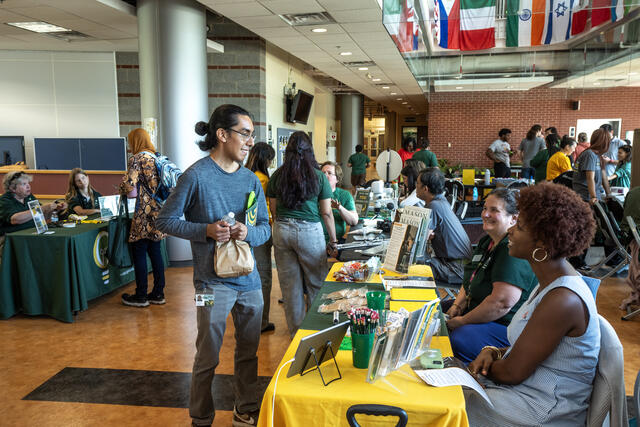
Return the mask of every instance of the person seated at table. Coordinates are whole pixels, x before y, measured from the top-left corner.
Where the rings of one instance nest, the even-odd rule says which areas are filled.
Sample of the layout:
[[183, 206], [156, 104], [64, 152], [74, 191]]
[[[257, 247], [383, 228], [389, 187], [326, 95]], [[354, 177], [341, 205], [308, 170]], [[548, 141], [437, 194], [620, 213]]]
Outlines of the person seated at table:
[[434, 254], [429, 261], [436, 281], [445, 282], [451, 284], [462, 284], [465, 262], [471, 258], [472, 253], [470, 240], [459, 220], [452, 210], [449, 203], [444, 196], [445, 186], [445, 178], [439, 168], [429, 168], [420, 172], [417, 182], [417, 196], [425, 202], [427, 208], [432, 210], [429, 227], [431, 244]]
[[573, 426], [585, 425], [600, 348], [600, 324], [593, 293], [583, 279], [567, 261], [567, 257], [578, 254], [588, 247], [595, 233], [595, 224], [589, 205], [568, 187], [550, 183], [522, 189], [518, 198], [519, 217], [516, 225], [509, 229], [509, 255], [529, 264], [540, 282], [514, 316], [508, 327], [508, 343], [501, 348], [489, 347], [482, 350], [479, 355], [468, 367], [469, 371], [477, 376], [494, 406], [490, 408], [483, 398], [471, 391], [465, 391], [466, 409], [470, 426], [512, 426], [516, 425]]
[[416, 183], [420, 172], [426, 168], [426, 167], [423, 161], [412, 159], [408, 159], [404, 167], [401, 171], [401, 175], [404, 185], [405, 196], [399, 201], [399, 207], [412, 206], [424, 207], [424, 201], [419, 198], [416, 193]]
[[623, 187], [630, 188], [632, 154], [630, 145], [623, 145], [618, 150], [618, 164], [614, 173], [607, 178], [610, 182], [610, 186]]
[[68, 210], [70, 214], [83, 215], [92, 215], [100, 212], [99, 205], [99, 199], [102, 195], [93, 188], [90, 184], [89, 178], [86, 172], [80, 168], [75, 168], [70, 172], [68, 188], [65, 199], [68, 204]]
[[560, 145], [560, 150], [555, 153], [556, 154], [551, 155], [547, 163], [546, 181], [552, 181], [563, 173], [572, 170], [571, 160], [570, 157], [575, 150], [576, 142], [574, 139], [568, 137], [561, 140]]
[[[31, 193], [31, 188], [30, 183], [33, 179], [32, 176], [20, 171], [7, 172], [3, 180], [3, 184], [5, 192], [0, 198], [0, 235], [4, 236], [5, 234], [33, 227], [35, 226], [28, 203], [37, 199]], [[51, 214], [54, 210], [61, 214], [67, 207], [66, 202], [51, 202], [41, 206], [42, 211], [46, 219], [50, 218]]]
[[536, 283], [536, 279], [529, 264], [524, 260], [515, 258], [509, 255], [507, 232], [516, 222], [518, 215], [516, 204], [516, 190], [500, 188], [492, 191], [486, 199], [482, 212], [483, 230], [488, 234], [481, 238], [469, 263], [465, 265], [462, 286], [455, 300], [449, 307], [448, 301], [443, 302], [443, 308], [449, 317], [447, 323], [454, 355], [466, 363], [471, 362], [485, 345], [504, 347], [508, 345], [507, 334], [507, 327], [516, 311], [528, 297]]
[[[341, 166], [334, 162], [330, 161], [326, 161], [321, 166], [321, 170], [327, 178], [331, 187], [332, 192], [331, 203], [334, 221], [336, 237], [339, 243], [344, 243], [344, 237], [347, 225], [354, 226], [358, 223], [359, 218], [355, 206], [354, 200], [351, 193], [337, 186], [342, 184], [343, 174]], [[323, 222], [325, 241], [329, 243], [329, 235]]]

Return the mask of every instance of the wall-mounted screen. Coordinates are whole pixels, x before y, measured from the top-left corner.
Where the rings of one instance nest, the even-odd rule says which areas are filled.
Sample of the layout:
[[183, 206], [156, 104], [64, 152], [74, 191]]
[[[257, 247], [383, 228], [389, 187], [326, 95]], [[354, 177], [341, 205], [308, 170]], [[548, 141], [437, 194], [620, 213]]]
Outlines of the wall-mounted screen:
[[87, 170], [110, 170], [121, 171], [126, 170], [127, 163], [126, 150], [126, 143], [124, 138], [34, 138], [34, 145], [36, 169], [63, 170], [68, 170], [78, 167]]
[[313, 101], [314, 96], [304, 91], [299, 90], [293, 99], [289, 110], [287, 119], [289, 122], [296, 123], [307, 124], [308, 119]]
[[25, 162], [24, 137], [22, 136], [0, 136], [0, 166], [15, 164], [19, 162]]

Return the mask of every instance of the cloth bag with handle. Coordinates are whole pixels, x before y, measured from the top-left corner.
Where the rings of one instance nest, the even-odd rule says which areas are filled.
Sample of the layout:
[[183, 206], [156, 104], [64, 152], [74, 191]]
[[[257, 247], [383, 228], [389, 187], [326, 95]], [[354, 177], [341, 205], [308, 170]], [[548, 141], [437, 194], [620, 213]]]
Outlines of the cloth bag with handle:
[[111, 265], [118, 267], [129, 267], [133, 265], [130, 247], [128, 240], [130, 231], [131, 221], [129, 217], [128, 205], [126, 197], [121, 196], [119, 202], [118, 216], [110, 220], [108, 226], [108, 242], [107, 257]]
[[225, 243], [216, 242], [214, 258], [214, 268], [217, 276], [223, 278], [233, 278], [247, 275], [253, 271], [255, 263], [253, 255], [250, 246], [247, 242], [231, 239]]

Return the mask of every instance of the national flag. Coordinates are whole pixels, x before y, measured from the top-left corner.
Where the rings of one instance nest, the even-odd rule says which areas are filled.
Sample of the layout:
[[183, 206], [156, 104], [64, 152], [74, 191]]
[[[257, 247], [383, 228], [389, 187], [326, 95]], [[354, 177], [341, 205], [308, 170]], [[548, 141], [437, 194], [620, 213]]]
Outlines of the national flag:
[[507, 37], [506, 44], [509, 47], [524, 46], [533, 46], [542, 45], [547, 24], [547, 14], [549, 0], [507, 0], [507, 18], [506, 31]]
[[611, 0], [593, 0], [592, 6], [591, 19], [591, 23], [592, 29], [602, 24], [607, 22], [611, 22], [611, 7], [612, 3]]
[[495, 46], [495, 5], [496, 0], [460, 0], [460, 50], [479, 50], [491, 48]]
[[383, 23], [389, 33], [396, 42], [399, 31], [400, 26], [402, 11], [402, 5], [400, 0], [383, 0]]
[[448, 49], [460, 49], [459, 41], [460, 29], [460, 0], [435, 0], [434, 16], [436, 17], [436, 42], [440, 47]]
[[548, 20], [544, 44], [552, 44], [562, 42], [569, 39], [571, 35], [571, 26], [572, 12], [574, 4], [578, 0], [549, 0], [549, 6]]
[[578, 4], [573, 10], [571, 26], [571, 36], [574, 36], [580, 34], [586, 30], [586, 24], [589, 17], [588, 1], [581, 0]]
[[[402, 6], [402, 12], [398, 34], [398, 47], [401, 52], [408, 52], [414, 50], [414, 26], [417, 27], [417, 23], [414, 23], [415, 19], [415, 13], [412, 2], [409, 4], [411, 0], [401, 0]], [[416, 45], [415, 49], [417, 49]]]

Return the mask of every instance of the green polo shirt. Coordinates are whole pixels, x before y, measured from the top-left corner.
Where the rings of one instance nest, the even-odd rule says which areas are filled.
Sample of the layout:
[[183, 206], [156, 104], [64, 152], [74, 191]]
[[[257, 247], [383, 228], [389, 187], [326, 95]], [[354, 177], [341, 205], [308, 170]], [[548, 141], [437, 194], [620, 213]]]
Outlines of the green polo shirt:
[[280, 198], [280, 185], [287, 185], [287, 183], [281, 183], [280, 175], [281, 169], [277, 169], [274, 173], [269, 181], [267, 188], [266, 197], [277, 199], [276, 210], [276, 218], [293, 218], [313, 222], [321, 222], [318, 204], [319, 200], [331, 199], [332, 195], [331, 187], [325, 175], [319, 170], [315, 170], [319, 183], [318, 192], [310, 198], [305, 201], [296, 209], [290, 209], [286, 208]]
[[31, 194], [24, 199], [24, 203], [22, 203], [17, 200], [12, 192], [5, 192], [0, 198], [0, 235], [4, 235], [13, 232], [29, 228], [36, 227], [32, 219], [22, 224], [11, 224], [11, 217], [17, 213], [29, 210], [28, 203], [36, 198]]
[[508, 248], [508, 237], [505, 236], [491, 252], [487, 251], [492, 239], [486, 234], [479, 242], [473, 254], [472, 260], [465, 266], [463, 284], [469, 303], [468, 311], [475, 309], [486, 297], [493, 292], [493, 282], [503, 282], [522, 288], [522, 293], [519, 300], [506, 315], [495, 321], [500, 324], [508, 325], [516, 311], [528, 298], [532, 289], [537, 285], [538, 281], [527, 261], [510, 256]]
[[[350, 211], [355, 210], [355, 204], [352, 195], [347, 191], [337, 187], [333, 193], [332, 199], [336, 200], [346, 209]], [[345, 235], [347, 223], [341, 216], [338, 209], [332, 209], [334, 220], [336, 236], [339, 239]], [[328, 243], [329, 237], [324, 222], [322, 223], [325, 239]]]
[[370, 159], [364, 153], [360, 152], [361, 153], [356, 153], [351, 155], [348, 160], [348, 163], [352, 165], [352, 174], [355, 175], [366, 174], [366, 167], [370, 164]]
[[412, 159], [415, 160], [422, 161], [426, 167], [437, 167], [438, 165], [437, 159], [434, 153], [428, 150], [421, 150], [413, 153]]

